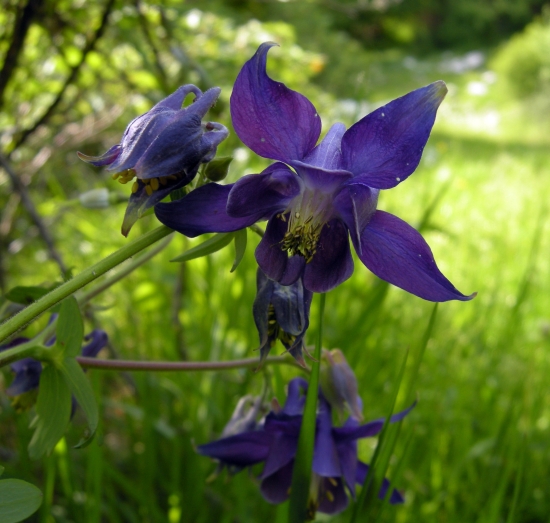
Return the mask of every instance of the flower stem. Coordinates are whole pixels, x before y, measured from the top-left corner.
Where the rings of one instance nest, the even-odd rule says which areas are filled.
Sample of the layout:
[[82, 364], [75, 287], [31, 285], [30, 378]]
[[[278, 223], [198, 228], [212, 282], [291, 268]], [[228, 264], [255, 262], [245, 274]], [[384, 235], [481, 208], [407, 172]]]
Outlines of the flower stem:
[[[259, 366], [259, 362], [257, 358], [252, 358], [240, 359], [222, 362], [175, 362], [153, 361], [111, 360], [105, 360], [87, 357], [76, 357], [78, 363], [85, 368], [91, 368], [104, 370], [127, 371], [214, 371]], [[268, 364], [286, 364], [298, 367], [294, 360], [283, 356], [278, 357], [268, 357], [265, 362]]]
[[116, 266], [127, 259], [173, 232], [172, 230], [165, 226], [161, 226], [136, 239], [91, 267], [83, 271], [72, 279], [64, 283], [24, 309], [0, 326], [0, 342], [19, 330], [48, 309]]
[[308, 506], [313, 461], [319, 381], [323, 326], [323, 319], [326, 294], [320, 294], [318, 329], [314, 355], [304, 411], [293, 470], [290, 497], [288, 523], [303, 523], [309, 519]]

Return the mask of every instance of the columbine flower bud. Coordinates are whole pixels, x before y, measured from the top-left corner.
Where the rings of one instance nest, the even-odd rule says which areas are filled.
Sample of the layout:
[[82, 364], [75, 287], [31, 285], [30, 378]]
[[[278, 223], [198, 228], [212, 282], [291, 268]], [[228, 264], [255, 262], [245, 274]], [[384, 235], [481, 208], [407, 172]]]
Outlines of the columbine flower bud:
[[205, 171], [205, 177], [214, 182], [218, 182], [224, 180], [228, 173], [230, 164], [234, 158], [229, 156], [222, 157], [216, 158], [207, 164]]
[[[217, 147], [228, 135], [227, 129], [221, 124], [214, 122], [202, 123], [202, 119], [217, 100], [221, 90], [215, 86], [204, 93], [194, 85], [189, 84], [181, 87], [175, 92], [157, 104], [148, 112], [136, 118], [129, 124], [122, 137], [120, 144], [114, 145], [103, 155], [95, 157], [77, 153], [81, 159], [96, 166], [107, 166], [107, 170], [114, 173], [112, 177], [123, 184], [133, 181], [131, 194], [122, 227], [122, 233], [126, 236], [135, 222], [149, 208], [155, 205], [172, 191], [187, 185], [195, 176], [201, 164], [209, 162], [215, 157]], [[195, 94], [195, 101], [183, 109], [182, 104], [189, 93]]]
[[357, 381], [353, 371], [347, 362], [341, 350], [337, 349], [331, 351], [323, 350], [321, 364], [321, 376], [320, 381], [322, 392], [333, 408], [343, 417], [346, 406], [354, 417], [360, 421], [363, 419], [361, 411], [362, 410], [361, 401], [358, 395], [358, 390]]

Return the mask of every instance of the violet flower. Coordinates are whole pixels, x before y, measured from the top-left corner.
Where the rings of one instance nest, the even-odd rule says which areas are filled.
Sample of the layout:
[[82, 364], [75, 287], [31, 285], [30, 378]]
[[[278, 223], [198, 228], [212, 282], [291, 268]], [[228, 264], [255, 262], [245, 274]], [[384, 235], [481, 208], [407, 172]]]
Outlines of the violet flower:
[[[16, 397], [31, 391], [38, 389], [42, 367], [41, 362], [33, 358], [27, 357], [10, 364], [10, 368], [15, 375], [13, 381], [6, 390], [6, 394], [11, 397]], [[108, 337], [104, 331], [99, 329], [95, 329], [83, 338], [88, 343], [82, 347], [82, 356], [89, 357], [96, 357], [100, 350], [107, 345]], [[7, 345], [0, 346], [0, 352], [16, 346], [30, 340], [27, 338], [21, 337], [15, 339]], [[46, 343], [46, 346], [51, 346], [55, 341], [55, 336]]]
[[303, 355], [304, 343], [303, 339], [309, 324], [309, 315], [312, 298], [312, 293], [303, 287], [301, 279], [288, 286], [284, 286], [268, 278], [259, 268], [257, 274], [257, 294], [253, 306], [253, 315], [260, 339], [260, 363], [263, 362], [278, 339], [301, 366], [305, 366]]
[[[286, 404], [278, 412], [272, 411], [267, 415], [263, 424], [258, 425], [256, 429], [227, 437], [198, 447], [198, 452], [211, 457], [230, 467], [242, 468], [264, 462], [260, 487], [263, 497], [270, 503], [283, 503], [289, 496], [289, 491], [308, 385], [303, 378], [295, 378], [289, 383]], [[357, 458], [357, 439], [375, 436], [383, 428], [384, 418], [362, 425], [353, 417], [349, 417], [342, 427], [333, 427], [330, 405], [319, 392], [319, 407], [317, 418], [313, 465], [312, 484], [310, 490], [309, 510], [311, 517], [318, 511], [330, 514], [335, 514], [345, 509], [349, 502], [348, 494], [355, 498], [355, 486], [364, 482], [369, 468]], [[396, 489], [390, 495], [390, 503], [402, 503], [404, 499]], [[403, 420], [410, 408], [391, 417], [392, 422]], [[385, 479], [378, 497], [384, 498], [390, 483]]]
[[[119, 144], [113, 146], [103, 155], [95, 157], [77, 153], [81, 159], [96, 166], [108, 166], [107, 170], [115, 173], [113, 178], [124, 184], [137, 177], [132, 186], [132, 190], [122, 227], [122, 233], [126, 236], [137, 219], [149, 208], [157, 203], [172, 191], [188, 184], [195, 176], [201, 163], [207, 163], [215, 157], [217, 147], [228, 135], [228, 130], [222, 125], [215, 122], [202, 123], [201, 120], [217, 100], [221, 91], [218, 87], [212, 88], [204, 93], [196, 86], [189, 84], [181, 87], [146, 113], [136, 118], [128, 125]], [[197, 97], [189, 107], [181, 108], [185, 98], [191, 92]]]
[[415, 295], [430, 301], [469, 300], [475, 295], [465, 296], [439, 271], [429, 246], [418, 232], [402, 220], [386, 212], [376, 210], [379, 190], [393, 188], [410, 176], [417, 167], [435, 119], [436, 111], [447, 90], [443, 82], [439, 81], [405, 95], [372, 112], [347, 130], [341, 122], [333, 125], [319, 144], [321, 121], [316, 109], [306, 97], [269, 78], [266, 72], [267, 53], [274, 43], [264, 43], [243, 67], [236, 80], [231, 98], [231, 111], [234, 128], [240, 139], [257, 154], [277, 161], [260, 174], [244, 176], [234, 185], [207, 184], [178, 201], [157, 205], [155, 211], [159, 221], [190, 237], [209, 232], [229, 232], [248, 226], [259, 220], [268, 219], [266, 233], [255, 251], [259, 266], [268, 277], [284, 285], [292, 284], [302, 276], [304, 288], [314, 292], [327, 292], [349, 278], [354, 269], [348, 238], [350, 234], [359, 259], [377, 276]]

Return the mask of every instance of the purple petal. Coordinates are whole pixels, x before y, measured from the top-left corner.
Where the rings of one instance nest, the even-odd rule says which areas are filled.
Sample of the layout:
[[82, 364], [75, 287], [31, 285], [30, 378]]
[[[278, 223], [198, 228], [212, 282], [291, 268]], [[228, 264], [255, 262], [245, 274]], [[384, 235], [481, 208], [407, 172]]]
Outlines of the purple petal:
[[268, 50], [276, 44], [269, 42], [261, 45], [254, 56], [242, 68], [235, 82], [230, 103], [233, 126], [240, 139], [251, 149], [260, 156], [286, 162], [290, 160], [302, 160], [315, 146], [321, 132], [321, 122], [315, 108], [305, 96], [288, 88], [282, 83], [273, 81], [266, 73], [266, 63]]
[[284, 271], [279, 282], [281, 285], [286, 286], [294, 284], [299, 280], [303, 273], [305, 265], [305, 258], [299, 255], [296, 255], [288, 257], [286, 266]]
[[155, 213], [158, 219], [167, 226], [189, 237], [195, 237], [201, 234], [211, 232], [232, 232], [251, 225], [264, 217], [260, 215], [254, 215], [242, 218], [231, 217], [226, 213], [227, 198], [233, 185], [220, 185], [213, 183], [209, 183], [193, 191], [182, 199], [167, 203], [158, 203], [155, 207]]
[[[337, 483], [335, 485], [327, 478], [323, 478], [322, 482], [320, 486], [318, 511], [327, 514], [336, 514], [343, 511], [347, 506], [349, 501], [341, 478], [330, 478]], [[326, 492], [331, 492], [329, 497]]]
[[227, 206], [227, 211], [230, 216], [237, 217], [247, 216], [261, 212], [266, 215], [272, 215], [284, 211], [290, 202], [300, 191], [300, 185], [296, 175], [285, 165], [281, 163], [275, 163], [259, 174], [248, 175], [241, 178], [235, 183], [229, 195]]
[[255, 251], [255, 256], [258, 264], [263, 272], [271, 279], [279, 282], [283, 276], [288, 263], [288, 256], [287, 252], [281, 249], [281, 242], [287, 230], [288, 224], [284, 221], [276, 216], [269, 220], [263, 237]]
[[320, 293], [329, 291], [350, 277], [353, 272], [353, 262], [350, 250], [347, 229], [339, 219], [335, 219], [324, 225], [317, 246], [317, 251], [310, 263], [306, 264], [304, 271], [303, 281], [304, 287], [311, 291]]
[[444, 82], [438, 81], [397, 99], [371, 113], [355, 124], [346, 132], [342, 140], [342, 151], [343, 167], [372, 187], [380, 189], [388, 189], [394, 187], [413, 173], [418, 164], [434, 123], [437, 110], [447, 91]]
[[116, 160], [120, 153], [120, 145], [116, 144], [110, 148], [107, 152], [100, 156], [89, 156], [79, 152], [77, 152], [78, 157], [82, 160], [95, 166], [100, 167], [111, 164]]
[[271, 503], [276, 504], [284, 502], [289, 496], [289, 491], [291, 484], [293, 467], [294, 461], [291, 461], [271, 475], [262, 479], [260, 487], [261, 493], [265, 500]]
[[201, 454], [217, 459], [226, 464], [243, 467], [252, 465], [263, 461], [267, 458], [270, 446], [273, 439], [273, 435], [262, 431], [252, 431], [243, 433], [225, 438], [203, 445], [197, 446], [197, 451]]
[[[355, 499], [355, 488], [357, 461], [357, 440], [351, 440], [344, 442], [339, 442], [335, 439], [341, 470], [341, 475], [344, 479], [346, 484], [352, 495]], [[352, 417], [347, 420], [353, 419]], [[357, 424], [356, 420], [353, 421]]]
[[32, 358], [25, 358], [15, 362], [10, 366], [11, 370], [16, 374], [10, 386], [6, 390], [6, 395], [13, 397], [38, 388], [42, 370], [42, 366], [40, 362]]
[[329, 170], [336, 170], [341, 169], [341, 141], [346, 129], [343, 123], [335, 123], [329, 130], [323, 139], [306, 157], [303, 161], [307, 164]]
[[379, 190], [371, 188], [362, 184], [348, 184], [342, 188], [334, 199], [333, 204], [339, 216], [347, 226], [353, 239], [355, 245], [361, 248], [360, 235], [376, 210], [378, 199]]
[[376, 276], [417, 296], [430, 301], [437, 302], [452, 300], [466, 301], [472, 299], [475, 295], [466, 296], [459, 292], [444, 275], [438, 269], [429, 246], [418, 232], [405, 222], [393, 215], [382, 211], [376, 211], [368, 224], [361, 234], [361, 248], [357, 250], [361, 260]]

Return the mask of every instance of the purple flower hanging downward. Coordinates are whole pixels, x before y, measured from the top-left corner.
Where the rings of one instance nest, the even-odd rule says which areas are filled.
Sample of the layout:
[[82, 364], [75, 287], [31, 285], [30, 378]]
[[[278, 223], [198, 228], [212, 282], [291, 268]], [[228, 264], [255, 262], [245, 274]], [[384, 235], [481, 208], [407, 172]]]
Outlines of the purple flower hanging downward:
[[[115, 173], [112, 177], [124, 184], [136, 178], [132, 186], [132, 192], [122, 226], [122, 233], [126, 236], [137, 219], [149, 208], [157, 203], [172, 191], [188, 184], [195, 176], [201, 163], [207, 163], [215, 157], [217, 147], [228, 135], [228, 130], [222, 125], [215, 122], [202, 123], [202, 119], [217, 100], [221, 91], [218, 87], [212, 88], [204, 93], [196, 86], [189, 84], [181, 87], [146, 113], [136, 118], [128, 125], [119, 144], [113, 146], [101, 156], [93, 157], [78, 153], [81, 159], [96, 166], [108, 166], [107, 170]], [[196, 96], [194, 102], [187, 107], [181, 108], [185, 98], [190, 92]]]
[[258, 265], [268, 277], [284, 285], [290, 285], [302, 277], [304, 288], [314, 292], [326, 292], [348, 279], [354, 270], [349, 244], [349, 235], [361, 261], [377, 276], [413, 294], [430, 301], [469, 300], [475, 295], [465, 296], [439, 271], [429, 247], [420, 234], [406, 223], [389, 213], [376, 210], [379, 191], [394, 187], [411, 175], [417, 167], [434, 122], [437, 109], [447, 91], [445, 84], [439, 81], [405, 95], [376, 110], [346, 130], [343, 124], [334, 124], [318, 145], [322, 122], [314, 106], [304, 96], [269, 78], [266, 72], [267, 53], [274, 43], [264, 43], [242, 69], [237, 78], [231, 98], [231, 111], [234, 128], [241, 140], [258, 155], [278, 161], [259, 174], [245, 176], [233, 185], [207, 184], [178, 201], [157, 205], [154, 212], [162, 223], [190, 237], [207, 232], [225, 232], [240, 229], [263, 219], [269, 219], [265, 234], [256, 251]]
[[[261, 493], [267, 501], [275, 504], [284, 502], [288, 498], [308, 384], [303, 378], [295, 378], [289, 383], [287, 400], [283, 408], [269, 413], [255, 429], [239, 433], [198, 447], [198, 453], [217, 459], [221, 464], [237, 469], [265, 462], [261, 477]], [[342, 427], [333, 427], [331, 407], [323, 395], [319, 392], [319, 407], [317, 416], [312, 481], [310, 492], [309, 509], [312, 520], [316, 511], [335, 514], [345, 509], [348, 504], [348, 494], [355, 498], [356, 484], [363, 484], [369, 466], [357, 459], [357, 439], [378, 435], [383, 426], [384, 420], [380, 419], [362, 425], [353, 417], [349, 417]], [[389, 499], [392, 504], [404, 502], [398, 490], [393, 490]], [[404, 419], [410, 408], [393, 416], [390, 421], [395, 422]], [[389, 481], [385, 480], [378, 496], [383, 499], [389, 486]]]

